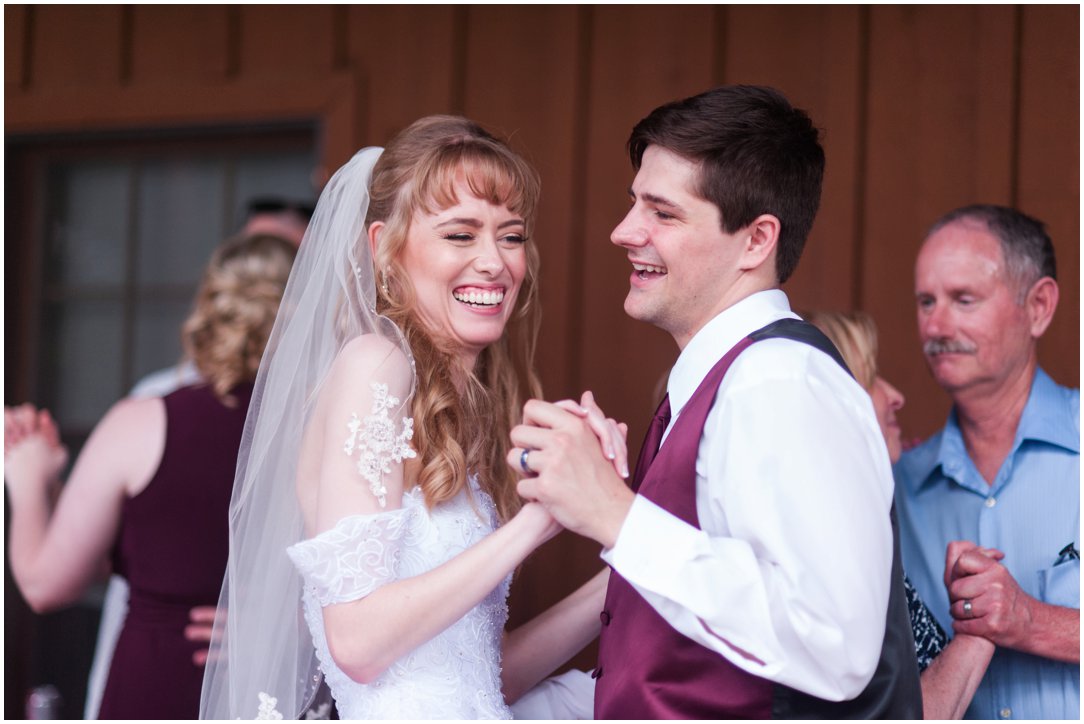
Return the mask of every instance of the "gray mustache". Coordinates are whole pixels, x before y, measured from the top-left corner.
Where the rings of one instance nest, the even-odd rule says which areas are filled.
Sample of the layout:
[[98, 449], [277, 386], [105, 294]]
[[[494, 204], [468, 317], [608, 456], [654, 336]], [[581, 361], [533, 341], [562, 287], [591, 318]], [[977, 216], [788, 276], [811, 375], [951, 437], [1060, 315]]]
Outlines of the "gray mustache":
[[967, 354], [972, 354], [976, 352], [975, 345], [956, 340], [944, 339], [934, 339], [926, 342], [923, 346], [924, 353], [928, 356], [933, 356], [946, 353]]

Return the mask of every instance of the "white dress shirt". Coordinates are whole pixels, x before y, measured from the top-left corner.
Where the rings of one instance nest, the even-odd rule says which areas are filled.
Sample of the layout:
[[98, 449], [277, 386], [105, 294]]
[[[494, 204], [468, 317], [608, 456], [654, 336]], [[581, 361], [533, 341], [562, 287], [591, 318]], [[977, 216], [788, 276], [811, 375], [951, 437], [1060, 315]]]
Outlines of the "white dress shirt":
[[[855, 698], [872, 679], [882, 648], [890, 586], [892, 543], [889, 515], [894, 487], [888, 453], [868, 395], [832, 358], [805, 343], [772, 338], [754, 344], [738, 356], [723, 380], [705, 424], [696, 459], [696, 504], [700, 530], [637, 494], [614, 547], [601, 557], [625, 578], [674, 628], [748, 672], [826, 700], [837, 701]], [[782, 290], [769, 290], [749, 296], [709, 321], [684, 348], [669, 377], [668, 390], [673, 416], [667, 434], [700, 383], [717, 361], [743, 337], [778, 319], [795, 317]]]
[[510, 705], [514, 718], [524, 720], [587, 720], [593, 718], [594, 680], [584, 671], [573, 669], [561, 674], [544, 680], [524, 694], [516, 703]]

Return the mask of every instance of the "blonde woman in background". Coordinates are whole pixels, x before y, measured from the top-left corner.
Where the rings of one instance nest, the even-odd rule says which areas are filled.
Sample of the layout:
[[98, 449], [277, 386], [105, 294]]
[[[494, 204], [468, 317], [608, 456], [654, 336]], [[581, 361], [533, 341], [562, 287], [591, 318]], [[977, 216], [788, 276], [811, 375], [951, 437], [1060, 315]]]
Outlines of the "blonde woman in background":
[[[961, 719], [992, 658], [996, 646], [982, 637], [958, 634], [950, 641], [905, 575], [905, 587], [921, 678], [924, 719]], [[877, 373], [877, 330], [872, 318], [861, 312], [844, 313], [817, 311], [805, 318], [823, 331], [837, 347], [857, 380], [870, 394], [892, 463], [896, 463], [902, 452], [901, 430], [896, 414], [906, 402], [902, 393]], [[999, 550], [983, 549], [985, 554], [996, 559], [1003, 557]]]
[[265, 235], [227, 240], [214, 253], [182, 333], [185, 349], [206, 383], [181, 388], [163, 397], [121, 400], [112, 407], [91, 433], [65, 485], [59, 481], [68, 457], [50, 413], [28, 405], [5, 409], [5, 478], [10, 498], [11, 523], [8, 550], [15, 582], [32, 608], [41, 614], [75, 603], [90, 584], [111, 569], [127, 579], [131, 589], [130, 606], [110, 669], [100, 711], [100, 719], [192, 719], [197, 715], [203, 671], [192, 658], [203, 645], [185, 640], [190, 608], [216, 603], [227, 557], [227, 512], [242, 429], [261, 355], [271, 330], [295, 253], [294, 246], [282, 238]]

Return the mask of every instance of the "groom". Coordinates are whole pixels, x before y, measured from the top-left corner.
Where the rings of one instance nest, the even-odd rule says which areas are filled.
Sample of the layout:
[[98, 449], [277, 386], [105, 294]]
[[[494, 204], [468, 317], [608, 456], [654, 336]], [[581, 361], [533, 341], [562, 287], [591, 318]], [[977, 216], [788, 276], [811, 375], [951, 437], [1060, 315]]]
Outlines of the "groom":
[[681, 351], [629, 488], [614, 472], [584, 420], [550, 403], [529, 401], [524, 423], [513, 431], [509, 462], [537, 475], [521, 480], [520, 494], [543, 503], [563, 526], [599, 542], [612, 572], [602, 622], [595, 702], [595, 718], [863, 717], [922, 718], [918, 675], [890, 513], [894, 485], [885, 446], [867, 394], [848, 374], [831, 345], [797, 321], [780, 286], [794, 271], [818, 206], [825, 157], [810, 119], [772, 88], [728, 85], [657, 109], [635, 126], [627, 145], [636, 174], [630, 190], [631, 210], [610, 236], [632, 264], [625, 313], [670, 332]]

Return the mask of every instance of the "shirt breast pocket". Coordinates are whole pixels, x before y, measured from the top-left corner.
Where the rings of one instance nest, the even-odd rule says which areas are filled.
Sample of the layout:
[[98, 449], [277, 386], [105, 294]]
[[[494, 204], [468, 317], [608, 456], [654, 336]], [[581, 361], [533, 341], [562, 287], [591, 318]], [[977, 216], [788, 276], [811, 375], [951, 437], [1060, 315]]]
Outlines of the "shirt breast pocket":
[[1045, 603], [1074, 608], [1080, 608], [1080, 559], [1073, 559], [1058, 564], [1052, 567], [1039, 572], [1039, 598]]

